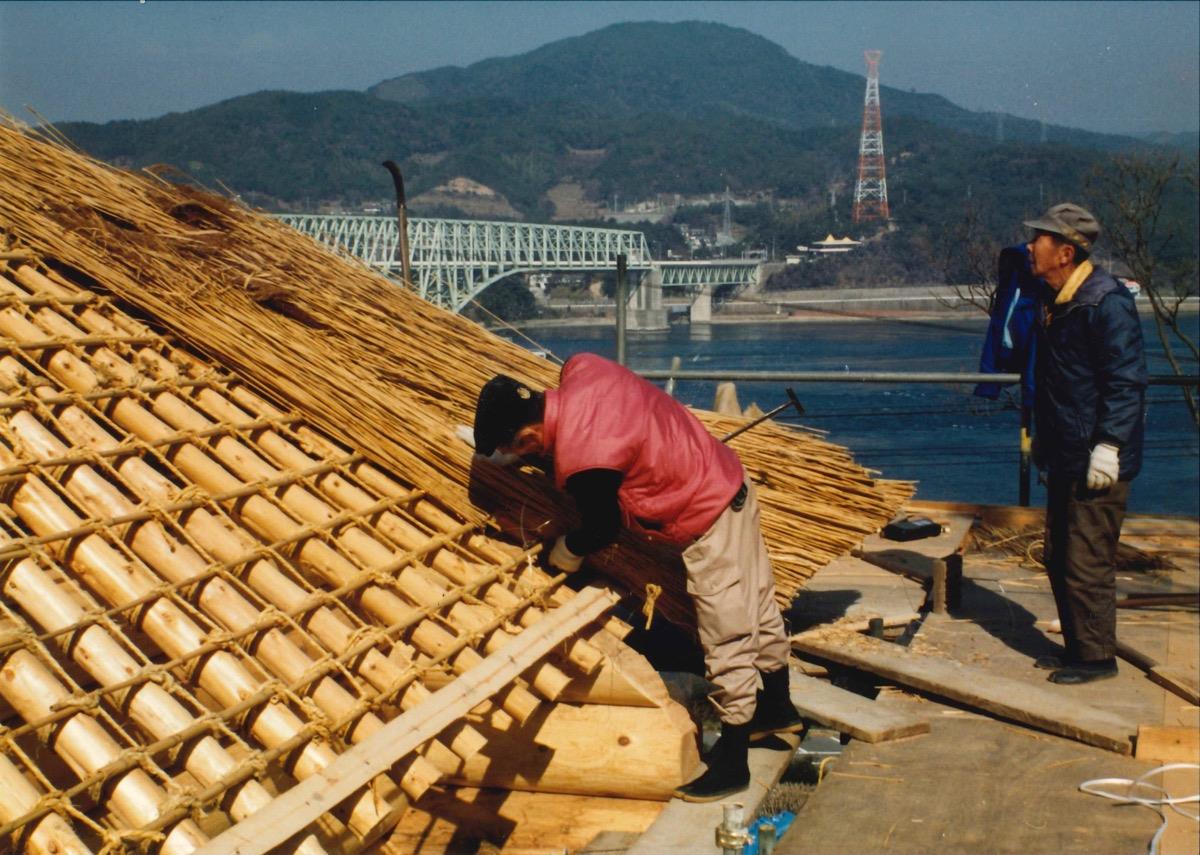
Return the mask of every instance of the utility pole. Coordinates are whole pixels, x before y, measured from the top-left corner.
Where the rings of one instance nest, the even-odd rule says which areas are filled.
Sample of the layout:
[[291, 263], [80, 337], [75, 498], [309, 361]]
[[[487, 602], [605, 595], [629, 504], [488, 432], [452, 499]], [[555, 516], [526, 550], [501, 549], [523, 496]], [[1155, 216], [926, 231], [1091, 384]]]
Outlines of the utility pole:
[[859, 173], [855, 189], [853, 221], [857, 223], [878, 219], [887, 220], [890, 216], [888, 204], [882, 127], [878, 83], [878, 65], [883, 52], [876, 50], [866, 50], [864, 54], [868, 70], [867, 77], [859, 157]]

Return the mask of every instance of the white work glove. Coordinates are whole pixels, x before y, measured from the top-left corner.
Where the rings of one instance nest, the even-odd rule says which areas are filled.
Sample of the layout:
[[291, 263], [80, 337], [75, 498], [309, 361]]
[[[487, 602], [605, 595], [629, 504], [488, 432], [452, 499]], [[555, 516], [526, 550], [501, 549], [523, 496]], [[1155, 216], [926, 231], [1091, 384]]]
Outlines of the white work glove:
[[455, 427], [454, 433], [457, 437], [473, 449], [475, 447], [474, 432], [470, 426], [460, 424]]
[[557, 538], [550, 552], [547, 560], [550, 567], [562, 572], [573, 573], [578, 570], [584, 560], [584, 556], [576, 555], [566, 546], [566, 535]]
[[[474, 455], [474, 460], [486, 462], [490, 464], [505, 467], [513, 465], [520, 459], [517, 455], [501, 453], [498, 449], [490, 457], [478, 453]], [[473, 428], [461, 424], [456, 426], [454, 434], [471, 448], [475, 448]]]
[[1119, 453], [1117, 448], [1109, 444], [1099, 443], [1092, 449], [1086, 479], [1086, 486], [1091, 490], [1105, 490], [1111, 487], [1118, 477], [1119, 473]]

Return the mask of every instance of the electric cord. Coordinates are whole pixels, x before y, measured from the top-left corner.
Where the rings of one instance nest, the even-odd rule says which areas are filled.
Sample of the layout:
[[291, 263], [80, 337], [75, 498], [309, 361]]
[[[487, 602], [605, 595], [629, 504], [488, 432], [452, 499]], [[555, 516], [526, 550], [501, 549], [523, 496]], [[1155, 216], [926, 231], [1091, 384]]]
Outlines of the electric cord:
[[[1200, 812], [1189, 812], [1180, 808], [1181, 804], [1200, 803], [1200, 793], [1173, 798], [1165, 788], [1147, 782], [1148, 778], [1178, 769], [1189, 769], [1200, 770], [1200, 764], [1190, 763], [1170, 763], [1152, 769], [1136, 779], [1114, 778], [1099, 778], [1082, 782], [1079, 786], [1080, 791], [1116, 801], [1122, 804], [1136, 804], [1151, 808], [1161, 817], [1162, 823], [1151, 839], [1148, 849], [1149, 855], [1158, 855], [1160, 841], [1167, 826], [1167, 815], [1163, 808], [1168, 807], [1183, 816], [1194, 821], [1200, 821]], [[1134, 794], [1141, 787], [1162, 795], [1149, 797]], [[1126, 787], [1124, 794], [1102, 789], [1107, 786]]]

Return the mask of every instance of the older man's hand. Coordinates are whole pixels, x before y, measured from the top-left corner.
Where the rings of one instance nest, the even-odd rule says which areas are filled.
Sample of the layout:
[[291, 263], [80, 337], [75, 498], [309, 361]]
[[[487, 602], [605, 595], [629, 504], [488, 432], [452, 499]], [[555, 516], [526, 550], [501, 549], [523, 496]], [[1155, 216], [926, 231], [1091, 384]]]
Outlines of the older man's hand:
[[1108, 490], [1116, 481], [1119, 474], [1119, 452], [1116, 447], [1106, 443], [1099, 443], [1092, 449], [1086, 479], [1086, 486], [1092, 490]]

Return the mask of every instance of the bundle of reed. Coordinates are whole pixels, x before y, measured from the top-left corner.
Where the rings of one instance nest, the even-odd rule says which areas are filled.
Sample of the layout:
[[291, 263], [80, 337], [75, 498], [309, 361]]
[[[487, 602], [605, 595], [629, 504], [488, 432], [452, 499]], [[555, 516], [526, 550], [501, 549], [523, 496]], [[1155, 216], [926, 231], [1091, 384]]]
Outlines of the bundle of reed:
[[[526, 544], [560, 532], [571, 517], [571, 505], [536, 473], [502, 471], [472, 461], [472, 450], [455, 437], [455, 426], [471, 423], [478, 389], [499, 370], [543, 388], [556, 383], [557, 368], [466, 320], [436, 308], [352, 260], [320, 246], [279, 223], [214, 196], [145, 175], [124, 173], [11, 126], [0, 129], [0, 171], [7, 190], [0, 202], [0, 227], [48, 259], [66, 277], [84, 286], [98, 282], [253, 383], [269, 397], [297, 408], [324, 430], [406, 476], [468, 520], [488, 520]], [[888, 520], [911, 491], [911, 485], [874, 479], [842, 448], [805, 433], [766, 425], [738, 437], [733, 444], [760, 487], [765, 533], [776, 564], [779, 595], [783, 602], [818, 568]], [[595, 562], [635, 593], [652, 581], [665, 589], [658, 603], [668, 618], [687, 624], [693, 620], [676, 553], [624, 537]], [[703, 412], [697, 414], [716, 433], [729, 421]]]

